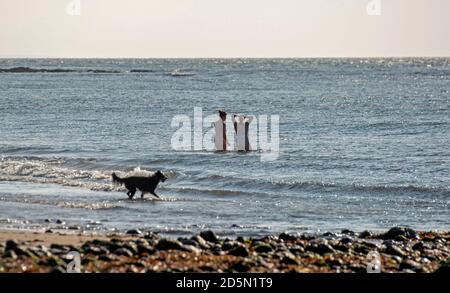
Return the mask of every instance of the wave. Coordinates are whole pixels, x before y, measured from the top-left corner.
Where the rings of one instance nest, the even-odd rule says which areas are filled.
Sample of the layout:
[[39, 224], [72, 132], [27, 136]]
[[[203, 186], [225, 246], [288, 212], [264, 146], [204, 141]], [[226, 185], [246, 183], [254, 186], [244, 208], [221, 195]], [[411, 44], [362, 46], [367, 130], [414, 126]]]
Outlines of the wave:
[[225, 185], [239, 187], [251, 190], [256, 193], [258, 191], [270, 191], [274, 192], [285, 191], [293, 192], [308, 191], [342, 191], [346, 192], [377, 193], [410, 193], [437, 194], [445, 196], [450, 196], [450, 186], [437, 186], [421, 185], [407, 184], [401, 185], [379, 184], [344, 183], [304, 180], [306, 181], [296, 180], [279, 180], [267, 178], [266, 179], [256, 178], [226, 176], [215, 174], [204, 176], [199, 176], [194, 180], [199, 183], [204, 182], [221, 182]]
[[[371, 184], [331, 182], [308, 180], [282, 180], [275, 178], [256, 178], [239, 176], [235, 174], [228, 175], [182, 172], [169, 170], [163, 172], [171, 179], [179, 179], [160, 186], [159, 188], [180, 193], [198, 194], [216, 196], [240, 196], [259, 195], [278, 196], [282, 194], [295, 194], [307, 192], [361, 193], [400, 194], [430, 194], [447, 197], [450, 195], [450, 186], [438, 186], [407, 184], [400, 185], [388, 184]], [[0, 181], [15, 181], [50, 184], [83, 188], [95, 191], [125, 191], [125, 187], [114, 185], [111, 181], [111, 174], [115, 171], [120, 177], [135, 176], [148, 176], [154, 173], [139, 167], [129, 168], [125, 171], [123, 167], [119, 169], [104, 165], [96, 159], [90, 158], [54, 158], [5, 156], [0, 158]], [[174, 181], [177, 185], [172, 185]]]
[[176, 77], [191, 76], [195, 75], [194, 73], [182, 70], [178, 68], [174, 70], [169, 73], [170, 76]]
[[[112, 185], [111, 178], [112, 172], [116, 172], [120, 177], [137, 176], [151, 176], [153, 172], [137, 167], [129, 171], [117, 170], [107, 170], [95, 169], [97, 159], [79, 159], [57, 158], [25, 157], [2, 157], [0, 160], [0, 181], [18, 181], [35, 183], [56, 184], [64, 186], [77, 187], [83, 188], [95, 191], [125, 191], [124, 187]], [[176, 178], [176, 173], [172, 171], [164, 171], [165, 175], [169, 178]]]

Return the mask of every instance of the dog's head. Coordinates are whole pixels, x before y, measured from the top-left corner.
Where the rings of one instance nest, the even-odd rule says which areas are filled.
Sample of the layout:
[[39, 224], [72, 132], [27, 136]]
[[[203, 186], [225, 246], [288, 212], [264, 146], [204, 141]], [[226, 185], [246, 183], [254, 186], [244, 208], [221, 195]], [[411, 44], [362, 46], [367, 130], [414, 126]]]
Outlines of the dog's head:
[[156, 178], [157, 178], [163, 182], [168, 178], [159, 170], [155, 173]]

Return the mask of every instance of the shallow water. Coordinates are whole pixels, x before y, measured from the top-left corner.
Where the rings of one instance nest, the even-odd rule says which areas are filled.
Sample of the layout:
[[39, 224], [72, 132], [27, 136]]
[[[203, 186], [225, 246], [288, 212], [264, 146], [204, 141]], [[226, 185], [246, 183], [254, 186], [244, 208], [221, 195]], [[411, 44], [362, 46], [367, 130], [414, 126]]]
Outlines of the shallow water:
[[[0, 68], [27, 67], [38, 69], [69, 69], [69, 72], [0, 73], [0, 227], [35, 228], [79, 226], [83, 229], [103, 231], [114, 229], [124, 230], [137, 227], [165, 233], [182, 234], [209, 228], [223, 234], [253, 235], [293, 231], [384, 229], [393, 225], [408, 225], [417, 229], [449, 229], [450, 169], [450, 59], [370, 59], [182, 60], [97, 60], [0, 59]], [[218, 153], [203, 151], [173, 151], [170, 142], [176, 128], [170, 128], [173, 115], [186, 114], [193, 118], [194, 107], [202, 107], [204, 116], [212, 114], [220, 107], [232, 113], [280, 115], [280, 153], [277, 161], [263, 162], [259, 151], [243, 154], [234, 152]], [[110, 176], [114, 170], [123, 175], [159, 170], [170, 178], [156, 190], [163, 198], [128, 201], [123, 188], [111, 185]], [[61, 225], [47, 219], [62, 219]]]

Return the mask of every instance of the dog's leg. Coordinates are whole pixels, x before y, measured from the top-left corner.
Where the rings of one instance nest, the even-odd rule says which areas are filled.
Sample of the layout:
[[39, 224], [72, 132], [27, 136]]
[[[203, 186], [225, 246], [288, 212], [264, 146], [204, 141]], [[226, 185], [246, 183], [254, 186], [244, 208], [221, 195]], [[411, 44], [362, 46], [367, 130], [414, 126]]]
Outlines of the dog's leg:
[[149, 192], [156, 197], [159, 198], [159, 196], [153, 191]]
[[141, 197], [142, 200], [144, 198], [144, 194], [146, 193], [142, 192]]
[[131, 199], [134, 197], [134, 196], [136, 192], [136, 189], [131, 189], [133, 190], [130, 190], [128, 195], [130, 200]]

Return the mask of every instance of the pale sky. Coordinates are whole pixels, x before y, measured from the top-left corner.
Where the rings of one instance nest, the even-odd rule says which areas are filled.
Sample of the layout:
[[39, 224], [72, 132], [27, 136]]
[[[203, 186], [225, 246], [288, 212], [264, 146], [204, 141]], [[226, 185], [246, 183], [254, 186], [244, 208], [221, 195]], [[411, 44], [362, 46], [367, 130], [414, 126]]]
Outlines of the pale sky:
[[[0, 58], [23, 57], [148, 57], [364, 57], [387, 56], [450, 56], [450, 0], [0, 0]], [[381, 2], [381, 15], [368, 15], [366, 7], [370, 1]], [[75, 1], [81, 2], [80, 15], [70, 15], [66, 10], [68, 4]]]

